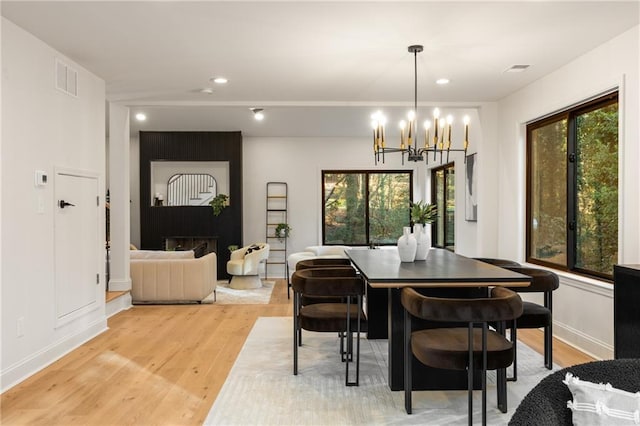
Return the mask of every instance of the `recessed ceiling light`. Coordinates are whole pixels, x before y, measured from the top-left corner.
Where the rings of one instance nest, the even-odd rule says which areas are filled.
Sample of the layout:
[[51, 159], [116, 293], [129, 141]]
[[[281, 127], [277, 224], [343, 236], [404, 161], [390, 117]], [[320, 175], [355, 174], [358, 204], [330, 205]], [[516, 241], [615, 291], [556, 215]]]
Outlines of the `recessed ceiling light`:
[[225, 84], [229, 81], [226, 78], [222, 77], [213, 77], [209, 80], [217, 84]]
[[449, 79], [445, 78], [440, 78], [436, 80], [436, 84], [441, 85], [445, 85], [449, 83], [450, 81]]
[[206, 94], [212, 94], [214, 90], [212, 88], [206, 87], [208, 88], [204, 88], [200, 90], [201, 93]]
[[146, 116], [144, 113], [137, 113], [135, 116], [136, 120], [139, 121], [145, 121], [147, 117]]
[[525, 71], [530, 65], [522, 64], [517, 64], [519, 65], [514, 65], [509, 68], [503, 72], [511, 73], [514, 73], [521, 72]]

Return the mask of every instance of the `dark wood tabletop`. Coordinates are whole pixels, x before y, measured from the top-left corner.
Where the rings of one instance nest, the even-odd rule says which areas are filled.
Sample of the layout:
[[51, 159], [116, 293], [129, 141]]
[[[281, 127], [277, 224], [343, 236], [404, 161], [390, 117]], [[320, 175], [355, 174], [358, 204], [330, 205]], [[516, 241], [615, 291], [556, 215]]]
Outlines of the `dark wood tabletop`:
[[345, 252], [370, 286], [375, 288], [418, 287], [446, 287], [455, 284], [456, 287], [501, 286], [517, 287], [530, 285], [530, 277], [453, 253], [447, 250], [431, 248], [425, 261], [401, 262], [398, 254], [397, 249], [346, 249]]

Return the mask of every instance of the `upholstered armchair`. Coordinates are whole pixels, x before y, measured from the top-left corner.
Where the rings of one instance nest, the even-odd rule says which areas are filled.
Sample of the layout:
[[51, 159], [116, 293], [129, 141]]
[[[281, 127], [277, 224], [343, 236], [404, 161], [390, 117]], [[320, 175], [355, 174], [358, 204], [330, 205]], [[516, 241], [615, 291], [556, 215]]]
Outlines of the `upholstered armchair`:
[[262, 285], [259, 275], [259, 267], [261, 263], [266, 261], [269, 255], [269, 245], [265, 243], [258, 243], [240, 248], [231, 252], [230, 259], [227, 263], [227, 273], [231, 275], [230, 288], [237, 289], [251, 289], [260, 288]]

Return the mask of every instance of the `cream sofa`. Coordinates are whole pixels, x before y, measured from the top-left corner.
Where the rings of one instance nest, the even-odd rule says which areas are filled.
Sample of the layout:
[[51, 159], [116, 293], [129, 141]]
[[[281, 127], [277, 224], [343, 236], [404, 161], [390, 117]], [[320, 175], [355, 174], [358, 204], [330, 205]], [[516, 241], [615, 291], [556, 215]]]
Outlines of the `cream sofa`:
[[195, 259], [193, 251], [164, 251], [130, 250], [130, 273], [132, 281], [132, 299], [134, 303], [200, 302], [213, 292], [215, 294], [217, 275], [217, 261], [215, 252]]
[[324, 246], [320, 245], [318, 246], [310, 246], [305, 248], [304, 251], [293, 253], [288, 256], [287, 263], [288, 275], [291, 276], [296, 269], [296, 265], [299, 261], [314, 258], [346, 258], [345, 250], [351, 247], [341, 245], [333, 246]]

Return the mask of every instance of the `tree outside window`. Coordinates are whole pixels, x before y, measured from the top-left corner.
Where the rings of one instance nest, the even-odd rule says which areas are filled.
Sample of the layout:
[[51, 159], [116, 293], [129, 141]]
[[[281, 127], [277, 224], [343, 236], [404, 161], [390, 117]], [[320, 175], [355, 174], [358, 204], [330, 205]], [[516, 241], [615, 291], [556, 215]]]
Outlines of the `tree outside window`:
[[412, 171], [323, 171], [323, 244], [368, 245], [380, 245], [395, 244], [402, 233], [402, 226], [409, 226], [412, 179]]
[[527, 126], [528, 163], [527, 204], [527, 261], [610, 279], [618, 256], [618, 97], [616, 92], [534, 123]]
[[436, 205], [438, 210], [438, 217], [433, 225], [433, 238], [434, 246], [455, 251], [455, 167], [454, 163], [450, 163], [431, 170], [432, 191], [432, 203]]

